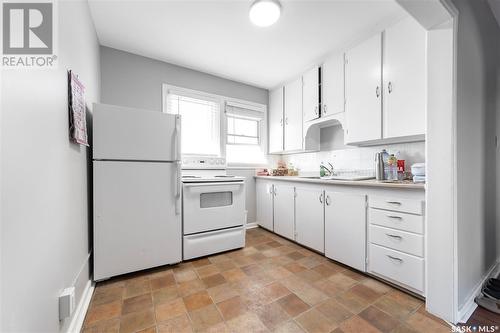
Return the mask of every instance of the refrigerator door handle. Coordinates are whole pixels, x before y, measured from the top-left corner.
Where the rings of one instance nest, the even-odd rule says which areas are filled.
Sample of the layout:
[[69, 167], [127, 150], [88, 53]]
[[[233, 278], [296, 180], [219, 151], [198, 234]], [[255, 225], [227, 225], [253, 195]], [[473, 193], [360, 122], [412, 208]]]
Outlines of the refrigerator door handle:
[[180, 215], [181, 211], [181, 162], [177, 160], [176, 165], [176, 175], [175, 196], [175, 213], [176, 215]]
[[175, 115], [175, 131], [174, 136], [175, 140], [174, 147], [174, 156], [173, 160], [178, 161], [182, 160], [181, 159], [181, 119], [179, 115]]

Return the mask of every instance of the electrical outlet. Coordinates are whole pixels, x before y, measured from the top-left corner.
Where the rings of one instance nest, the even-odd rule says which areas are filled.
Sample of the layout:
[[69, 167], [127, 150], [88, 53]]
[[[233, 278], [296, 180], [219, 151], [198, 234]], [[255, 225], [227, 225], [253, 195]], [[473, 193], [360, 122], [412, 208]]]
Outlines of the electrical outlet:
[[59, 320], [61, 321], [71, 316], [75, 308], [75, 289], [74, 287], [70, 287], [63, 290], [59, 297]]

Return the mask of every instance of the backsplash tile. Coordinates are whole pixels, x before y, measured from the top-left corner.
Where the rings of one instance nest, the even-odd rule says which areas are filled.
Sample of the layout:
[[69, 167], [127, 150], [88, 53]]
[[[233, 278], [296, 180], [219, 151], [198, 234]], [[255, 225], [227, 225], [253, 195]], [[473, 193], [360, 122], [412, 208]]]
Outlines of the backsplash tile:
[[344, 149], [339, 149], [307, 153], [284, 155], [280, 158], [287, 163], [292, 163], [294, 167], [298, 168], [303, 172], [319, 172], [319, 166], [321, 162], [330, 162], [336, 170], [363, 170], [374, 169], [374, 163], [375, 153], [385, 149], [391, 154], [398, 154], [397, 158], [406, 160], [406, 167], [407, 171], [413, 163], [425, 162], [425, 142], [415, 142], [411, 143], [405, 143], [366, 147], [352, 147], [344, 146]]

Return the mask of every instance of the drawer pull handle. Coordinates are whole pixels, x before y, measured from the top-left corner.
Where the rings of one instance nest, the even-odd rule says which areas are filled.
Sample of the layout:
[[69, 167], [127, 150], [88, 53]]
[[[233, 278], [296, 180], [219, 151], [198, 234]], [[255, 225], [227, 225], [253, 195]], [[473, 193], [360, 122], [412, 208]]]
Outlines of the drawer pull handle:
[[390, 259], [398, 262], [401, 263], [403, 262], [403, 259], [391, 256], [392, 255], [388, 255], [386, 256]]
[[400, 206], [401, 204], [401, 202], [393, 201], [387, 201], [388, 204], [391, 204]]
[[387, 217], [393, 219], [397, 219], [402, 220], [402, 217], [400, 216], [387, 215]]
[[402, 240], [402, 236], [397, 235], [389, 234], [386, 233], [387, 236], [393, 238], [400, 240]]

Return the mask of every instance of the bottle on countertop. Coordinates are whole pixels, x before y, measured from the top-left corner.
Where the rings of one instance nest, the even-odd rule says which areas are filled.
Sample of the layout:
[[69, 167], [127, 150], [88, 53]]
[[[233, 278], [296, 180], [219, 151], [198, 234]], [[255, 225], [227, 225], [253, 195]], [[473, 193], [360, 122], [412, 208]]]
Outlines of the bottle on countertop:
[[375, 155], [375, 168], [376, 180], [384, 180], [384, 169], [383, 152], [377, 152]]
[[384, 180], [388, 180], [389, 178], [389, 158], [390, 156], [386, 149], [383, 149], [380, 153], [382, 157], [383, 165], [383, 178]]
[[397, 161], [398, 161], [394, 154], [391, 154], [388, 159], [388, 163], [387, 178], [385, 179], [389, 180], [393, 180], [392, 181], [398, 180], [398, 176]]

